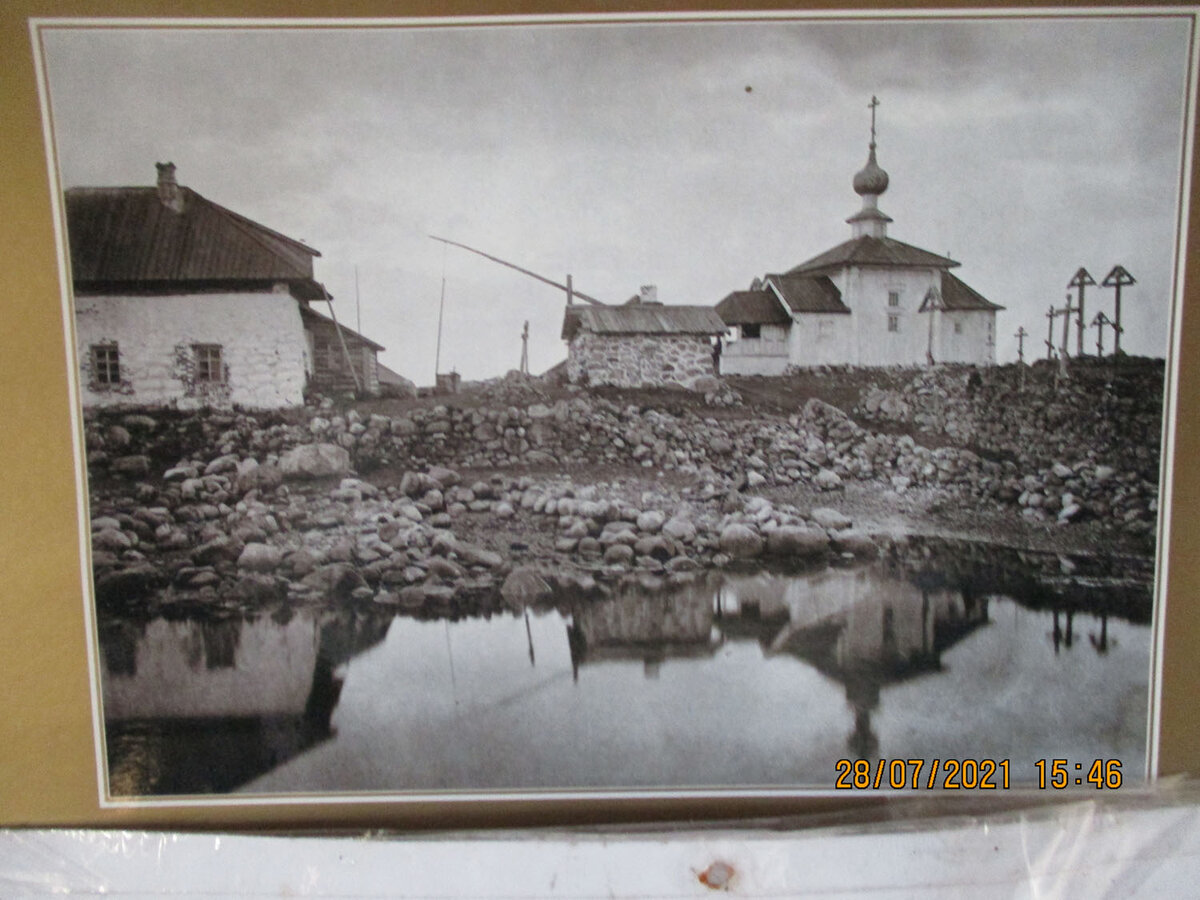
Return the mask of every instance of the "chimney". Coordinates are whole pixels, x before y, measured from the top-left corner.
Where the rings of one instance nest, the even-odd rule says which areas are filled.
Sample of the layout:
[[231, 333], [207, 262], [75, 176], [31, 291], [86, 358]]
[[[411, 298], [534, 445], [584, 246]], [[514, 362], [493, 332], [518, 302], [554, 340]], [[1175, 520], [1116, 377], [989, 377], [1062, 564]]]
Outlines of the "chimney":
[[656, 285], [642, 285], [639, 291], [639, 302], [642, 304], [658, 304], [657, 289]]
[[176, 167], [171, 161], [166, 163], [155, 163], [158, 172], [157, 187], [158, 196], [163, 205], [177, 213], [181, 213], [183, 209], [183, 195], [177, 183], [175, 175]]

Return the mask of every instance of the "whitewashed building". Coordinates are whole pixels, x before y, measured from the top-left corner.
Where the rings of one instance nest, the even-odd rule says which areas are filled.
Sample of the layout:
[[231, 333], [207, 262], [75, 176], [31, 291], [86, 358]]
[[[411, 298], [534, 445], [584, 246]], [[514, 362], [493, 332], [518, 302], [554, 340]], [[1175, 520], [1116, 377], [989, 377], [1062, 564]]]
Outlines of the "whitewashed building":
[[[305, 386], [325, 371], [314, 363], [314, 339], [325, 339], [324, 318], [307, 308], [310, 301], [328, 299], [325, 289], [313, 279], [313, 259], [320, 255], [316, 250], [216, 204], [177, 183], [173, 163], [159, 164], [155, 187], [72, 188], [65, 195], [75, 313], [75, 337], [83, 406], [153, 405], [275, 408], [302, 404]], [[343, 329], [352, 351], [373, 356], [380, 346]]]
[[987, 365], [995, 362], [996, 312], [1004, 308], [983, 297], [950, 272], [959, 262], [888, 237], [887, 226], [893, 220], [880, 210], [877, 202], [888, 186], [888, 175], [877, 163], [873, 129], [867, 165], [854, 176], [853, 188], [862, 198], [863, 207], [846, 221], [853, 227], [851, 239], [782, 273], [756, 278], [748, 290], [731, 292], [715, 307], [729, 329], [720, 358], [721, 374], [782, 374], [787, 368], [826, 365], [886, 366], [949, 362]]

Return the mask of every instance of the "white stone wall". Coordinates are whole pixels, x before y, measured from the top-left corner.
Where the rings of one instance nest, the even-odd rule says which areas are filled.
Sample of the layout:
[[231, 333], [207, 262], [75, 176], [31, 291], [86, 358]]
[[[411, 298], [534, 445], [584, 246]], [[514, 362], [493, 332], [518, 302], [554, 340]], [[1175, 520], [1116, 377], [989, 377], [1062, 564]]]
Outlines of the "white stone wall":
[[[918, 312], [929, 288], [941, 284], [941, 271], [937, 269], [884, 269], [876, 267], [850, 267], [838, 275], [844, 301], [851, 309], [854, 326], [854, 357], [846, 362], [862, 365], [918, 365], [925, 364], [929, 338], [929, 315]], [[888, 331], [888, 315], [898, 316], [898, 331]], [[899, 305], [893, 308], [888, 305], [890, 291], [899, 293]]]
[[712, 347], [708, 337], [688, 335], [600, 335], [581, 330], [569, 344], [568, 357], [568, 377], [570, 382], [623, 387], [636, 387], [678, 384], [692, 388], [697, 378], [713, 376]]
[[794, 314], [794, 324], [789, 337], [789, 353], [792, 365], [803, 367], [823, 365], [843, 365], [857, 361], [854, 315], [840, 314]]
[[[75, 298], [76, 342], [83, 405], [88, 406], [138, 405], [173, 405], [183, 408], [238, 405], [250, 408], [275, 408], [302, 404], [307, 360], [307, 344], [296, 300], [287, 292], [252, 292], [156, 296], [84, 296]], [[221, 346], [226, 381], [221, 385], [196, 381], [193, 344], [213, 344]], [[119, 348], [121, 384], [113, 386], [98, 384], [92, 369], [91, 345], [116, 342]]]
[[972, 311], [946, 311], [939, 313], [940, 341], [935, 350], [935, 358], [937, 362], [969, 363], [979, 365], [991, 365], [995, 363], [995, 311], [989, 310]]

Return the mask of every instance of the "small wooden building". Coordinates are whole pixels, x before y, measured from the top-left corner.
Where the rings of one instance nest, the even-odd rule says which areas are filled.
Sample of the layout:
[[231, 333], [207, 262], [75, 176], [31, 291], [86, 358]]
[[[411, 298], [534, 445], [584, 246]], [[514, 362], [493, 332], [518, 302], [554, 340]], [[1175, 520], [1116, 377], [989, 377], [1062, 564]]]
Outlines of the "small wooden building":
[[341, 394], [358, 392], [376, 397], [380, 392], [380, 370], [377, 355], [384, 347], [353, 330], [312, 309], [308, 304], [302, 304], [300, 311], [309, 345], [309, 357], [312, 363], [309, 379], [310, 388], [326, 394]]

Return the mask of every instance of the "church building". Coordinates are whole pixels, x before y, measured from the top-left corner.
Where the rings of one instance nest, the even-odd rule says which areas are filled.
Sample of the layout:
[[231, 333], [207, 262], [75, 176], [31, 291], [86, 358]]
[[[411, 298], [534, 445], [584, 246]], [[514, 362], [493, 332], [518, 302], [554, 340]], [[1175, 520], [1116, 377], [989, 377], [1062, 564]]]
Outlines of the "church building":
[[893, 220], [879, 208], [879, 198], [888, 189], [889, 177], [876, 160], [874, 111], [879, 102], [872, 97], [872, 124], [867, 165], [853, 177], [853, 189], [862, 199], [862, 208], [847, 220], [852, 229], [852, 238], [782, 273], [756, 278], [748, 290], [730, 292], [715, 308], [729, 330], [720, 355], [720, 373], [778, 375], [790, 368], [826, 365], [879, 366], [914, 366], [941, 363], [994, 364], [995, 358], [996, 312], [1004, 308], [985, 298], [949, 271], [961, 263], [888, 237], [887, 228]]

